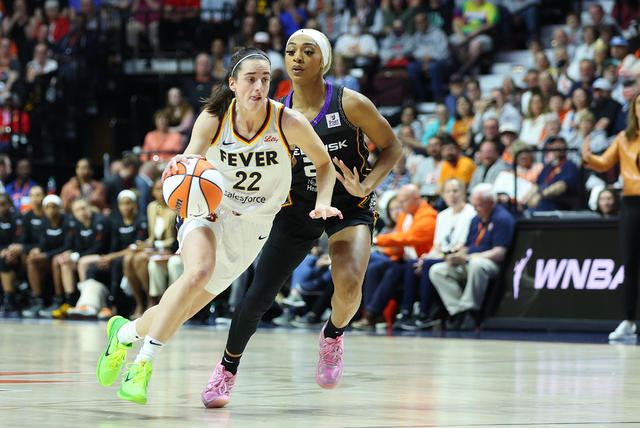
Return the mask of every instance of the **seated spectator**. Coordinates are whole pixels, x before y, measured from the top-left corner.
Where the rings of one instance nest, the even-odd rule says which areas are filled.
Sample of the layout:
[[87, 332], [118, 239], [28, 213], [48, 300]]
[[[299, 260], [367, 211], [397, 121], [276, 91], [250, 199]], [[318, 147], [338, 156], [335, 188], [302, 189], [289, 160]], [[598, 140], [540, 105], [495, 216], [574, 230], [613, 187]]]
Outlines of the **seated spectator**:
[[567, 51], [567, 49], [563, 47], [555, 48], [554, 55], [554, 61], [556, 65], [556, 80], [557, 82], [556, 87], [557, 91], [564, 96], [568, 96], [570, 89], [573, 84], [573, 80], [568, 76], [569, 58]]
[[438, 180], [438, 186], [436, 193], [441, 195], [441, 189], [444, 182], [450, 178], [458, 178], [467, 185], [469, 184], [476, 167], [475, 163], [469, 158], [461, 155], [461, 150], [459, 145], [455, 142], [451, 136], [445, 134], [441, 136], [442, 152], [442, 156], [444, 160]]
[[501, 149], [498, 143], [488, 140], [480, 145], [478, 152], [479, 165], [474, 172], [469, 185], [473, 189], [477, 184], [484, 183], [493, 184], [498, 174], [503, 171], [509, 170], [512, 168], [501, 159]]
[[388, 175], [384, 178], [382, 182], [378, 187], [377, 191], [380, 193], [396, 190], [405, 185], [411, 182], [411, 176], [407, 168], [406, 163], [406, 158], [403, 154]]
[[99, 181], [93, 179], [93, 171], [89, 159], [82, 158], [76, 162], [75, 172], [75, 176], [71, 178], [68, 182], [63, 185], [60, 195], [63, 210], [70, 212], [73, 200], [80, 197], [87, 199], [91, 205], [101, 211], [107, 207], [106, 200], [106, 191], [104, 185]]
[[428, 156], [421, 159], [417, 164], [415, 173], [413, 176], [412, 183], [418, 186], [421, 195], [429, 197], [435, 196], [442, 163], [442, 149], [440, 137], [434, 136], [428, 140], [428, 144], [426, 148], [427, 154]]
[[176, 87], [169, 88], [167, 95], [167, 102], [165, 109], [168, 114], [169, 120], [169, 130], [180, 133], [185, 138], [189, 135], [195, 121], [195, 115], [194, 110], [184, 98], [180, 89]]
[[48, 51], [48, 46], [44, 43], [39, 43], [34, 47], [33, 59], [27, 63], [25, 74], [25, 79], [27, 83], [32, 83], [42, 76], [44, 78], [49, 78], [58, 68], [58, 63], [53, 59], [47, 57]]
[[303, 296], [317, 295], [321, 293], [325, 285], [323, 279], [323, 275], [328, 272], [331, 265], [331, 260], [325, 248], [319, 243], [313, 247], [305, 258], [293, 272], [291, 276], [291, 283], [289, 295], [282, 301], [283, 305], [295, 308], [300, 308], [307, 305]]
[[543, 130], [540, 136], [540, 140], [538, 146], [543, 146], [547, 139], [553, 136], [560, 135], [561, 131], [561, 123], [558, 118], [554, 113], [547, 113], [544, 115], [543, 126]]
[[183, 88], [184, 96], [195, 112], [199, 112], [202, 108], [202, 100], [207, 99], [210, 95], [215, 82], [212, 75], [212, 65], [210, 56], [205, 53], [200, 53], [195, 57], [194, 66], [195, 75], [184, 83]]
[[597, 207], [596, 211], [603, 217], [607, 218], [616, 217], [620, 214], [620, 203], [618, 193], [611, 189], [605, 188], [599, 192], [597, 200]]
[[545, 165], [541, 162], [536, 162], [534, 153], [528, 150], [534, 149], [537, 147], [528, 145], [523, 140], [517, 140], [510, 146], [515, 160], [517, 157], [516, 166], [516, 173], [518, 178], [521, 178], [531, 183], [535, 183]]
[[587, 93], [590, 100], [593, 96], [593, 90], [592, 86], [596, 79], [596, 66], [594, 60], [591, 58], [585, 58], [580, 61], [579, 69], [580, 79], [573, 83], [569, 92], [570, 97], [577, 88], [581, 88], [588, 92]]
[[465, 90], [464, 81], [462, 77], [458, 76], [452, 76], [449, 80], [449, 94], [445, 98], [445, 103], [451, 115], [455, 116], [457, 108], [457, 100], [460, 96], [464, 95]]
[[75, 306], [79, 293], [77, 287], [78, 262], [82, 256], [108, 253], [111, 227], [109, 220], [100, 214], [92, 212], [88, 201], [82, 198], [78, 198], [73, 201], [71, 208], [74, 222], [65, 244], [65, 251], [53, 257], [52, 264], [54, 283], [57, 290], [64, 289], [64, 302], [61, 306], [50, 313], [51, 318], [66, 318], [68, 308]]
[[520, 133], [520, 139], [529, 144], [538, 146], [540, 144], [546, 117], [545, 113], [547, 112], [543, 97], [539, 92], [535, 92], [531, 97], [525, 118], [522, 123], [522, 127]]
[[566, 49], [569, 58], [571, 58], [575, 52], [576, 46], [570, 43], [569, 37], [566, 31], [563, 27], [556, 27], [553, 32], [553, 38], [551, 42], [551, 46], [555, 48], [562, 48]]
[[159, 301], [162, 296], [168, 287], [176, 281], [182, 274], [184, 270], [184, 266], [180, 255], [172, 254], [153, 255], [149, 260], [148, 268], [149, 276], [149, 294], [152, 301]]
[[162, 193], [162, 179], [156, 179], [152, 191], [154, 199], [147, 208], [148, 234], [147, 241], [136, 241], [137, 251], [132, 254], [126, 254], [123, 261], [123, 270], [136, 302], [136, 307], [131, 319], [139, 318], [153, 300], [150, 296], [147, 300], [144, 295], [149, 296], [149, 277], [148, 264], [151, 257], [155, 255], [165, 255], [173, 253], [176, 242], [176, 213], [167, 206]]
[[36, 181], [31, 180], [31, 162], [27, 159], [20, 159], [16, 165], [16, 175], [14, 180], [5, 186], [5, 191], [9, 196], [12, 201], [15, 208], [19, 213], [25, 212], [31, 208], [29, 197], [29, 192], [33, 186], [37, 185]]
[[386, 36], [393, 32], [393, 27], [394, 21], [400, 21], [404, 29], [409, 33], [413, 33], [413, 17], [416, 11], [412, 8], [407, 7], [407, 1], [403, 0], [392, 0], [381, 3], [381, 7], [383, 14], [383, 34]]
[[624, 77], [624, 78], [632, 76], [635, 67], [638, 62], [633, 53], [629, 53], [629, 42], [624, 38], [620, 36], [617, 36], [612, 39], [610, 43], [611, 57], [619, 62], [618, 72], [620, 77]]
[[583, 32], [580, 20], [580, 15], [576, 12], [569, 12], [566, 17], [564, 29], [567, 35], [568, 39], [568, 43], [577, 47], [582, 43], [582, 34]]
[[484, 121], [490, 118], [497, 118], [500, 125], [501, 124], [508, 123], [515, 126], [519, 129], [521, 125], [522, 118], [517, 108], [507, 102], [500, 88], [496, 88], [490, 91], [490, 98], [483, 100], [482, 106], [481, 110], [476, 112], [472, 129], [476, 134], [482, 131], [482, 125]]
[[605, 63], [609, 56], [608, 54], [609, 48], [602, 40], [598, 40], [595, 45], [594, 50], [594, 55], [593, 59], [595, 68], [595, 76], [603, 76]]
[[544, 167], [539, 176], [536, 183], [524, 197], [523, 201], [529, 208], [542, 211], [559, 210], [564, 210], [571, 209], [575, 201], [573, 200], [577, 194], [579, 183], [579, 171], [577, 166], [571, 161], [567, 159], [567, 144], [564, 138], [557, 136], [550, 138], [547, 144], [547, 149], [550, 150], [548, 157], [549, 161], [545, 163]]
[[570, 149], [577, 149], [577, 152], [569, 152], [567, 157], [577, 165], [582, 165], [582, 148], [583, 144], [589, 144], [591, 152], [599, 155], [605, 151], [609, 144], [606, 134], [604, 130], [595, 128], [595, 117], [590, 111], [586, 111], [579, 119], [577, 132], [573, 136], [567, 139], [567, 144]]
[[381, 40], [379, 52], [382, 67], [391, 68], [400, 67], [405, 68], [409, 63], [409, 58], [412, 54], [411, 37], [405, 31], [404, 25], [400, 19], [395, 19], [393, 23], [392, 31]]
[[589, 110], [589, 99], [587, 91], [582, 88], [577, 88], [573, 93], [571, 97], [572, 107], [566, 114], [562, 124], [562, 134], [567, 138], [571, 139], [577, 131], [578, 124], [581, 116]]
[[598, 78], [593, 85], [593, 101], [591, 106], [591, 110], [595, 117], [596, 123], [595, 127], [605, 131], [609, 138], [626, 127], [626, 123], [622, 124], [620, 119], [622, 107], [621, 104], [611, 98], [612, 87], [610, 82], [604, 78]]
[[414, 83], [417, 99], [422, 100], [426, 99], [426, 94], [422, 82], [422, 77], [426, 74], [430, 81], [430, 87], [433, 98], [438, 102], [443, 101], [446, 93], [445, 88], [446, 74], [450, 65], [450, 58], [447, 35], [440, 29], [434, 26], [430, 26], [428, 18], [425, 13], [419, 13], [414, 16], [415, 31], [411, 37], [411, 52], [415, 60], [409, 64], [408, 71]]
[[291, 36], [294, 32], [303, 27], [308, 18], [307, 11], [302, 7], [297, 6], [295, 0], [279, 0], [274, 6], [279, 6], [274, 8], [274, 14], [279, 17], [284, 33], [287, 38]]
[[520, 105], [521, 105], [520, 100], [519, 88], [516, 85], [512, 77], [508, 75], [503, 78], [502, 84], [500, 88], [505, 100], [505, 102], [511, 104], [514, 108], [519, 109]]
[[584, 26], [582, 34], [582, 39], [583, 43], [578, 46], [572, 58], [567, 70], [568, 77], [575, 82], [580, 81], [583, 74], [589, 77], [586, 73], [589, 71], [586, 65], [582, 65], [582, 60], [590, 60], [592, 66], [593, 55], [596, 41], [598, 37], [598, 33], [596, 28], [592, 26]]
[[539, 76], [539, 88], [542, 95], [546, 103], [553, 94], [557, 92], [557, 84], [552, 73], [547, 70], [540, 73]]
[[133, 154], [129, 154], [122, 159], [121, 166], [116, 173], [104, 178], [103, 181], [106, 191], [107, 208], [103, 213], [108, 216], [112, 212], [117, 212], [117, 197], [121, 190], [130, 189], [134, 186], [134, 181], [140, 166], [140, 162], [137, 156]]
[[[428, 276], [430, 267], [437, 263], [444, 261], [445, 256], [463, 247], [468, 235], [471, 221], [476, 214], [472, 206], [464, 201], [466, 193], [464, 183], [457, 179], [449, 179], [443, 184], [443, 198], [447, 206], [445, 210], [441, 211], [437, 216], [433, 248], [427, 253], [422, 255], [419, 259], [411, 260], [405, 265], [403, 298], [400, 310], [400, 328], [404, 330], [416, 330], [430, 326], [429, 319], [429, 308], [433, 286]], [[419, 291], [420, 305], [418, 314], [414, 317], [412, 313], [412, 308], [416, 293], [416, 287]]]
[[334, 54], [338, 54], [351, 61], [352, 66], [369, 69], [374, 65], [377, 60], [378, 50], [378, 45], [375, 38], [371, 34], [363, 33], [360, 21], [356, 16], [349, 20], [349, 29], [348, 33], [343, 34], [337, 38], [334, 50]]
[[[268, 34], [269, 32], [272, 48], [272, 49], [278, 52], [284, 52], [286, 46], [286, 42], [288, 38], [285, 34], [280, 20], [278, 16], [272, 16], [268, 21]], [[335, 55], [335, 49], [334, 52]]]
[[[466, 154], [471, 157], [475, 152], [478, 146], [484, 141], [491, 141], [499, 143], [500, 139], [499, 125], [500, 125], [498, 118], [494, 116], [490, 116], [482, 121], [482, 127], [481, 132], [473, 134], [473, 146], [467, 149]], [[473, 131], [473, 125], [472, 127], [472, 133]]]
[[65, 250], [65, 240], [70, 228], [69, 218], [61, 209], [63, 201], [56, 195], [47, 195], [42, 201], [44, 217], [38, 245], [30, 249], [27, 254], [26, 263], [27, 277], [31, 290], [30, 306], [23, 310], [22, 315], [26, 317], [34, 317], [45, 316], [62, 305], [64, 301], [64, 296], [62, 288], [56, 288], [50, 305], [46, 307], [45, 300], [49, 290], [45, 290], [45, 279], [51, 272], [52, 258]]
[[329, 73], [326, 77], [326, 81], [330, 82], [335, 85], [340, 85], [358, 92], [360, 91], [360, 85], [357, 78], [349, 74], [348, 75], [349, 70], [347, 63], [343, 56], [339, 55], [334, 55], [333, 60], [332, 67]]
[[134, 186], [137, 192], [138, 202], [138, 212], [144, 215], [148, 205], [153, 199], [151, 192], [154, 182], [161, 173], [158, 167], [160, 165], [153, 161], [147, 161], [141, 165], [134, 180]]
[[456, 104], [455, 121], [453, 124], [450, 134], [459, 146], [466, 151], [473, 150], [473, 142], [471, 138], [472, 126], [475, 117], [471, 101], [465, 96], [458, 96]]
[[36, 24], [34, 34], [37, 34], [41, 27], [46, 25], [48, 30], [47, 38], [47, 42], [53, 45], [61, 41], [70, 31], [70, 22], [66, 14], [61, 14], [58, 0], [46, 0], [44, 3], [44, 19], [40, 19]]
[[594, 4], [589, 5], [588, 14], [586, 18], [583, 23], [586, 26], [591, 25], [597, 27], [604, 25], [611, 25], [618, 28], [618, 23], [612, 16], [605, 12], [601, 4], [594, 3]]
[[13, 209], [12, 202], [8, 194], [0, 194], [0, 281], [4, 295], [1, 314], [5, 317], [17, 317], [20, 313], [20, 303], [18, 299], [17, 289], [15, 281], [17, 272], [20, 267], [20, 254], [9, 250], [10, 246], [19, 241], [22, 227], [22, 220], [19, 214], [15, 213]]
[[539, 75], [538, 71], [534, 69], [527, 70], [527, 72], [523, 80], [525, 86], [522, 90], [521, 101], [521, 110], [525, 115], [528, 111], [529, 106], [532, 95], [540, 92], [539, 81]]
[[[435, 118], [428, 123], [422, 138], [423, 143], [425, 143], [431, 138], [442, 133], [452, 134], [456, 122], [456, 118], [450, 115], [448, 110], [445, 104], [437, 104], [435, 111]], [[469, 111], [462, 105], [462, 111], [468, 115]], [[460, 97], [458, 103], [464, 103], [464, 97]], [[463, 126], [459, 124], [459, 128], [463, 128]]]
[[453, 22], [453, 27], [454, 33], [450, 38], [450, 42], [452, 43], [457, 54], [458, 60], [462, 65], [456, 74], [465, 75], [476, 63], [480, 59], [481, 55], [490, 51], [493, 49], [493, 40], [489, 34], [494, 27], [498, 19], [498, 11], [494, 4], [481, 0], [468, 0], [463, 3], [461, 8], [456, 10]]
[[[211, 72], [212, 76], [215, 81], [221, 81], [225, 78], [229, 63], [231, 57], [227, 54], [225, 42], [220, 38], [215, 38], [211, 44], [211, 62], [212, 60]], [[204, 98], [208, 98], [209, 94], [208, 95]]]
[[165, 109], [156, 111], [154, 115], [154, 121], [156, 129], [148, 132], [145, 137], [140, 160], [145, 161], [149, 160], [166, 162], [179, 153], [183, 152], [183, 137], [180, 133], [173, 130], [169, 127], [169, 114]]
[[132, 0], [129, 11], [130, 15], [129, 22], [127, 23], [126, 32], [127, 45], [133, 49], [134, 57], [138, 57], [140, 52], [140, 36], [145, 34], [154, 52], [154, 56], [158, 54], [160, 45], [159, 32], [159, 25], [162, 14], [161, 15], [162, 2], [159, 0]]
[[432, 266], [429, 272], [429, 277], [448, 312], [452, 317], [447, 327], [451, 329], [471, 330], [476, 328], [489, 281], [497, 275], [513, 238], [515, 221], [507, 211], [496, 203], [496, 197], [489, 184], [481, 184], [471, 190], [471, 203], [478, 214], [472, 219], [465, 246], [445, 256], [445, 261]]
[[4, 102], [9, 99], [11, 94], [13, 85], [19, 79], [21, 70], [21, 64], [17, 57], [11, 53], [11, 49], [12, 41], [6, 37], [2, 37], [0, 40], [0, 82], [2, 83], [2, 87], [0, 90], [0, 101]]
[[558, 92], [554, 92], [549, 98], [548, 103], [548, 107], [549, 113], [555, 114], [562, 125], [562, 123], [566, 115], [569, 110], [564, 108], [564, 96]]
[[[383, 35], [383, 14], [381, 9], [376, 7], [374, 3], [367, 0], [355, 0], [352, 5], [345, 10], [343, 20], [343, 25], [342, 32], [345, 33], [353, 30], [352, 25], [356, 22], [359, 24], [360, 28], [363, 33], [368, 33], [376, 37]], [[353, 20], [357, 18], [357, 22]]]
[[397, 135], [401, 129], [406, 126], [411, 128], [413, 132], [414, 138], [419, 141], [422, 140], [425, 133], [424, 127], [421, 121], [417, 117], [417, 113], [415, 107], [411, 106], [405, 106], [402, 110], [400, 120], [400, 124], [394, 127], [394, 131]]
[[332, 44], [334, 44], [339, 36], [342, 32], [343, 24], [343, 14], [338, 12], [336, 8], [334, 0], [324, 0], [322, 3], [322, 10], [317, 14], [317, 19], [321, 29], [321, 32], [325, 34]]
[[[505, 37], [509, 41], [512, 37], [516, 38], [515, 42], [527, 42], [533, 40], [538, 39], [540, 30], [539, 25], [539, 18], [540, 0], [502, 0], [500, 3], [500, 20], [506, 24], [501, 27], [506, 28]], [[527, 32], [521, 31], [512, 31], [513, 28], [521, 29], [523, 25]], [[526, 40], [521, 39], [526, 35]]]
[[500, 134], [499, 141], [503, 148], [502, 159], [506, 164], [511, 165], [513, 164], [513, 155], [511, 150], [511, 146], [516, 139], [518, 138], [519, 130], [515, 125], [507, 122], [502, 124], [499, 129]]
[[410, 260], [427, 253], [432, 247], [435, 229], [437, 212], [425, 201], [421, 199], [418, 189], [415, 185], [409, 184], [402, 187], [398, 193], [397, 198], [401, 209], [395, 231], [374, 237], [372, 242], [379, 247], [389, 247], [404, 248], [403, 254], [397, 259], [391, 259], [373, 269], [368, 268], [365, 277], [363, 301], [363, 307], [366, 312], [366, 316], [351, 326], [356, 329], [372, 329], [384, 321], [382, 313], [389, 300], [393, 297], [402, 277], [406, 261]]

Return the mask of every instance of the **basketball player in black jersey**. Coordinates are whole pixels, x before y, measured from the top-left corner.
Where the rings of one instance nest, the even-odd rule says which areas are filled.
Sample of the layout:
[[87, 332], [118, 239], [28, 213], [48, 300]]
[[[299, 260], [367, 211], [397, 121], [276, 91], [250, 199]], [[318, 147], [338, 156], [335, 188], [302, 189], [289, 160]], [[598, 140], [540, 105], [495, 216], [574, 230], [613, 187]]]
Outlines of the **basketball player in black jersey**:
[[[370, 253], [375, 204], [373, 191], [390, 171], [401, 155], [401, 146], [388, 123], [379, 113], [371, 101], [357, 92], [330, 84], [322, 78], [331, 66], [331, 48], [326, 36], [316, 30], [302, 29], [293, 34], [286, 45], [285, 62], [294, 90], [283, 101], [286, 106], [301, 112], [311, 123], [327, 148], [336, 166], [340, 183], [335, 184], [332, 203], [343, 212], [344, 219], [310, 220], [305, 217], [315, 199], [315, 172], [312, 165], [301, 150], [296, 149], [290, 197], [276, 217], [269, 237], [262, 251], [252, 283], [234, 315], [221, 365], [235, 378], [240, 358], [250, 338], [256, 330], [262, 316], [270, 307], [282, 285], [314, 245], [314, 241], [326, 231], [329, 237], [329, 251], [332, 262], [331, 272], [335, 289], [332, 299], [332, 314], [320, 333], [320, 357], [316, 373], [316, 381], [322, 388], [334, 388], [340, 383], [343, 370], [342, 358], [344, 330], [360, 306], [362, 284]], [[368, 151], [362, 135], [367, 134], [381, 153], [373, 169], [367, 163]], [[217, 384], [210, 382], [203, 393], [210, 394], [214, 391], [227, 398], [230, 391], [228, 384]]]

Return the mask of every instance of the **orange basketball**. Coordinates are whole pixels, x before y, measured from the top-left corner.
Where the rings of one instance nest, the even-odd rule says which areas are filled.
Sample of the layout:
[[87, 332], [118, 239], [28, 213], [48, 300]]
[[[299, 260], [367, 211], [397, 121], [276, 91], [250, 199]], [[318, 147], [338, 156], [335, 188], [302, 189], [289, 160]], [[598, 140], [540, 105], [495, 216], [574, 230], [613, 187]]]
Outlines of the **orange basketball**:
[[214, 212], [220, 203], [223, 195], [222, 185], [223, 177], [215, 167], [204, 159], [191, 159], [186, 162], [177, 163], [178, 172], [166, 178], [163, 184], [163, 195], [167, 205], [182, 217], [205, 217]]

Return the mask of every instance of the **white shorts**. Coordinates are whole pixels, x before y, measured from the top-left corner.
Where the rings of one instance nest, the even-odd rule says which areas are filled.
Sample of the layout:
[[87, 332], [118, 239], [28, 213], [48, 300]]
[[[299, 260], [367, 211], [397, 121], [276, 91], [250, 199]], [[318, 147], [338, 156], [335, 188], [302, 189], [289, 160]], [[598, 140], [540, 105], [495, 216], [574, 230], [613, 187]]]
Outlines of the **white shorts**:
[[254, 217], [243, 215], [236, 215], [227, 210], [217, 209], [215, 221], [202, 218], [187, 218], [179, 229], [177, 239], [181, 250], [184, 241], [190, 232], [201, 227], [206, 227], [212, 230], [216, 238], [216, 260], [214, 270], [211, 278], [205, 287], [205, 290], [217, 296], [222, 292], [251, 265], [266, 241], [272, 227], [273, 217]]

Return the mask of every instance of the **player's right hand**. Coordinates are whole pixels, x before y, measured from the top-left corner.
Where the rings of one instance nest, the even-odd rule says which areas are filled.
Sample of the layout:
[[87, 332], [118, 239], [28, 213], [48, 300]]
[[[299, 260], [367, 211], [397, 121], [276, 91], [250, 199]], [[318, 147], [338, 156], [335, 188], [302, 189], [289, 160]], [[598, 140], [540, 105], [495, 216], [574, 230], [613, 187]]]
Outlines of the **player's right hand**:
[[203, 155], [195, 154], [178, 154], [171, 159], [166, 166], [162, 174], [162, 179], [163, 181], [170, 176], [177, 172], [177, 163], [187, 161], [190, 159], [204, 159]]

